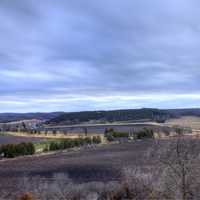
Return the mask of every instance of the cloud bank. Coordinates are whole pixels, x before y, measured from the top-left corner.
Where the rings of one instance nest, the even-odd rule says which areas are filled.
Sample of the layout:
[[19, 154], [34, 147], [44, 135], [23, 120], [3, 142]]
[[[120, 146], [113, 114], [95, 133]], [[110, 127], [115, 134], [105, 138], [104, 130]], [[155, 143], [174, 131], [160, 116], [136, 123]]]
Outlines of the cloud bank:
[[7, 112], [68, 111], [110, 109], [152, 107], [167, 108], [184, 107], [199, 107], [200, 91], [199, 79], [200, 75], [200, 40], [199, 36], [200, 30], [199, 20], [200, 16], [199, 10], [200, 2], [196, 0], [170, 0], [166, 1], [158, 0], [149, 1], [143, 0], [108, 0], [95, 1], [91, 0], [78, 1], [62, 0], [57, 1], [51, 0], [42, 1], [26, 0], [0, 0], [0, 7], [0, 99], [0, 112]]

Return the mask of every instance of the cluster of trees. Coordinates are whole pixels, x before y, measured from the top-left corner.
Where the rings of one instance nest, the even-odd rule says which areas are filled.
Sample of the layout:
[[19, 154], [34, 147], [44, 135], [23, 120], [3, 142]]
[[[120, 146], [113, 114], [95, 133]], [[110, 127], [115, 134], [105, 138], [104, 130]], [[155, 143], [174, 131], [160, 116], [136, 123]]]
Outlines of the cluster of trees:
[[176, 132], [176, 134], [180, 136], [186, 133], [190, 133], [191, 135], [192, 131], [191, 127], [183, 127], [179, 126], [175, 126], [173, 127], [175, 132]]
[[142, 109], [135, 109], [123, 110], [103, 111], [93, 111], [77, 112], [65, 113], [58, 116], [46, 122], [48, 124], [72, 124], [72, 123], [76, 124], [84, 122], [99, 120], [104, 122], [107, 121], [111, 122], [116, 121], [140, 120], [156, 120], [161, 118], [164, 119], [168, 117], [168, 115], [166, 111], [161, 110], [157, 109], [144, 108]]
[[[71, 148], [75, 147], [79, 147], [84, 145], [99, 144], [102, 142], [100, 136], [94, 136], [92, 137], [80, 138], [70, 139], [54, 140], [49, 142], [46, 146], [44, 150], [45, 151], [53, 151], [58, 150]], [[9, 158], [13, 158], [18, 156], [31, 155], [35, 154], [35, 147], [33, 143], [28, 143], [22, 142], [24, 143], [15, 144], [11, 144], [1, 145], [0, 148], [0, 153], [1, 157]]]
[[115, 138], [128, 138], [129, 137], [129, 133], [125, 132], [120, 132], [116, 131], [115, 132], [113, 128], [109, 128], [108, 130], [106, 127], [105, 132], [105, 134], [104, 135], [109, 142], [110, 140], [110, 142], [115, 140]]
[[35, 152], [35, 148], [33, 144], [34, 143], [21, 143], [19, 144], [10, 144], [2, 145], [0, 148], [0, 154], [4, 157], [9, 158], [13, 158], [18, 156], [29, 155], [33, 155]]
[[81, 138], [70, 139], [66, 139], [54, 141], [51, 141], [49, 145], [47, 146], [45, 150], [48, 151], [52, 151], [66, 149], [75, 147], [79, 147], [84, 145], [99, 144], [102, 142], [100, 136], [95, 136], [91, 137]]
[[150, 129], [144, 128], [144, 129], [140, 131], [135, 134], [135, 139], [139, 139], [150, 138], [154, 138], [154, 133], [152, 129]]
[[[105, 129], [105, 133], [104, 135], [109, 142], [113, 141], [117, 138], [127, 138], [129, 137], [129, 133], [127, 132], [122, 132], [114, 131], [114, 129], [112, 128], [108, 128], [110, 129]], [[144, 129], [137, 132], [133, 133], [134, 137], [134, 139], [139, 139], [150, 138], [154, 138], [154, 133], [152, 129], [150, 129], [144, 128]]]

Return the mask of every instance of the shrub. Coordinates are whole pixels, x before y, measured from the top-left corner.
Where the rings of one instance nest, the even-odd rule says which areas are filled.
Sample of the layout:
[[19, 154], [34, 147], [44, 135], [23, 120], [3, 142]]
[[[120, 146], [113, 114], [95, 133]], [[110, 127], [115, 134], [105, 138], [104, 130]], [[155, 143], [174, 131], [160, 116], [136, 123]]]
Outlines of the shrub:
[[8, 145], [3, 145], [1, 148], [1, 154], [5, 155], [3, 156], [5, 157], [12, 158], [16, 156], [17, 156], [17, 152], [14, 144], [6, 144]]
[[78, 147], [84, 145], [85, 142], [83, 138], [75, 138], [77, 139], [72, 139], [71, 141], [73, 145], [73, 147]]
[[144, 128], [144, 129], [136, 133], [136, 139], [151, 138], [155, 137], [154, 136], [154, 133], [152, 129], [148, 129]]
[[4, 157], [11, 158], [18, 157], [16, 156], [29, 155], [33, 155], [35, 152], [35, 148], [33, 144], [31, 143], [22, 143], [18, 144], [12, 144], [2, 145], [0, 148], [0, 153], [4, 155]]
[[112, 133], [113, 137], [129, 137], [129, 133], [125, 132], [114, 132]]
[[50, 143], [49, 150], [52, 151], [59, 150], [60, 148], [60, 146], [57, 142], [53, 141]]
[[64, 140], [63, 141], [64, 145], [64, 149], [70, 148], [74, 147], [75, 143], [75, 141], [74, 143], [72, 139], [66, 139]]
[[95, 136], [92, 138], [92, 142], [95, 144], [99, 144], [103, 141], [101, 141], [101, 137], [99, 136]]
[[114, 129], [112, 128], [106, 128], [104, 132], [106, 134], [114, 131]]
[[93, 141], [94, 140], [89, 137], [86, 137], [85, 139], [85, 143], [88, 144], [92, 144]]
[[43, 150], [44, 152], [48, 152], [49, 150], [49, 146], [47, 144]]
[[105, 136], [108, 141], [110, 142], [114, 141], [114, 137], [113, 137], [112, 133], [107, 133]]
[[105, 129], [105, 131], [104, 135], [109, 142], [111, 142], [115, 140], [115, 138], [128, 138], [129, 137], [129, 133], [125, 132], [118, 132], [113, 130], [115, 129], [110, 128], [109, 129]]

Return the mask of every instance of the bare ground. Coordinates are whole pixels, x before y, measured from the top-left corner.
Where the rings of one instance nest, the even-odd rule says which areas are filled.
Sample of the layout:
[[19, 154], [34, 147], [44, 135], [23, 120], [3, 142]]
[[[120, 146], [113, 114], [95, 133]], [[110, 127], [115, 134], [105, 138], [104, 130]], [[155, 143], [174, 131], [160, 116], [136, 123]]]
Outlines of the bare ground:
[[121, 173], [123, 168], [130, 166], [139, 166], [144, 169], [144, 170], [150, 166], [155, 164], [153, 160], [146, 159], [146, 155], [151, 149], [154, 144], [155, 146], [155, 141], [151, 140], [147, 140], [145, 141], [139, 141], [131, 143], [123, 144], [104, 145], [99, 147], [88, 148], [81, 151], [73, 152], [59, 152], [55, 154], [49, 155], [38, 156], [18, 158], [13, 160], [0, 161], [0, 175], [1, 179], [0, 184], [0, 191], [10, 190], [14, 191], [17, 186], [18, 182], [26, 176], [31, 177], [39, 177], [50, 181], [54, 178], [56, 174], [66, 174], [74, 182], [79, 183], [97, 181], [105, 182], [112, 181], [116, 181], [120, 180], [122, 175]]

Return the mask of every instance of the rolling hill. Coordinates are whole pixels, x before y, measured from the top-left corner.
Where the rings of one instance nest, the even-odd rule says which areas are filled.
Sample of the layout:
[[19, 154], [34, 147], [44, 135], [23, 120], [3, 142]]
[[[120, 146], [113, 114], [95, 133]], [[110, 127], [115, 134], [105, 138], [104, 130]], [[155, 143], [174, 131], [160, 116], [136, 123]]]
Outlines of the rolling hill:
[[0, 113], [0, 123], [4, 123], [16, 121], [27, 120], [37, 119], [38, 120], [42, 120], [46, 121], [54, 118], [57, 117], [63, 113], [61, 112], [54, 112], [50, 113]]
[[74, 112], [64, 113], [58, 116], [47, 121], [46, 123], [50, 125], [64, 125], [69, 124], [88, 123], [101, 123], [119, 121], [152, 121], [163, 122], [168, 119], [173, 118], [178, 118], [184, 116], [195, 116], [200, 117], [200, 110], [199, 108], [185, 109], [159, 109], [147, 108], [143, 108], [141, 109], [131, 109], [123, 110], [101, 111], [94, 111]]
[[27, 120], [31, 120], [33, 119], [45, 121], [46, 124], [53, 125], [64, 125], [68, 124], [89, 123], [101, 123], [119, 121], [156, 121], [163, 122], [167, 119], [172, 118], [178, 118], [184, 116], [193, 116], [200, 117], [200, 108], [184, 109], [163, 109], [145, 108], [140, 109], [130, 109], [122, 110], [100, 111], [93, 111], [71, 112], [66, 112], [34, 113], [0, 113], [0, 123], [4, 123], [16, 121]]

